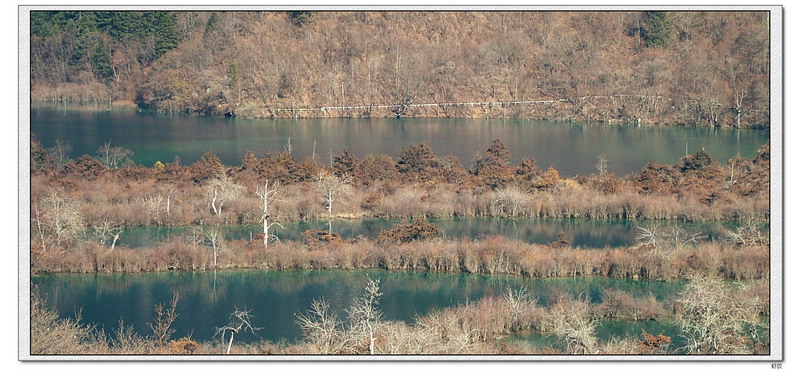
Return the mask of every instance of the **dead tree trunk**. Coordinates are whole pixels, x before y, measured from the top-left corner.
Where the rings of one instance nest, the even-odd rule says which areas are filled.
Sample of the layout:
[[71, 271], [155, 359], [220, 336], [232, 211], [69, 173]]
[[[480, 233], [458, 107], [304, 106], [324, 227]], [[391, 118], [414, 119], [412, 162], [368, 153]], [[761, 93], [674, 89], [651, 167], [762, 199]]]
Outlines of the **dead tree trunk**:
[[276, 225], [282, 228], [284, 227], [277, 222], [270, 221], [271, 216], [270, 207], [274, 202], [279, 201], [275, 197], [279, 190], [276, 183], [271, 188], [269, 180], [265, 180], [265, 183], [263, 189], [257, 189], [256, 194], [262, 199], [262, 215], [261, 219], [264, 237], [263, 242], [265, 249], [267, 249], [269, 245], [269, 241], [274, 237], [270, 233], [270, 228]]

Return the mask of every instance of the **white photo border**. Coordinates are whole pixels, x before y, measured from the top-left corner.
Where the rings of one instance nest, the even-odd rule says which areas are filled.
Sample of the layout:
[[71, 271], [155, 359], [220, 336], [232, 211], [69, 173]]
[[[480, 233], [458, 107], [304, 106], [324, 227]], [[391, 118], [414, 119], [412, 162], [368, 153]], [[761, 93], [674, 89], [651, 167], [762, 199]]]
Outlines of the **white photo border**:
[[[19, 215], [18, 245], [19, 271], [19, 309], [18, 358], [22, 361], [736, 361], [775, 362], [784, 360], [784, 257], [783, 141], [784, 137], [783, 124], [783, 8], [779, 6], [509, 6], [317, 6], [307, 5], [255, 6], [217, 6], [213, 5], [191, 6], [120, 6], [74, 5], [64, 6], [20, 5], [18, 9], [19, 32], [18, 36], [19, 110], [18, 146], [19, 164], [18, 207]], [[282, 11], [298, 9], [316, 11], [585, 11], [638, 11], [655, 10], [678, 11], [768, 11], [770, 15], [770, 290], [770, 354], [749, 356], [737, 355], [605, 355], [599, 356], [573, 355], [409, 355], [395, 356], [273, 355], [178, 356], [162, 355], [30, 355], [30, 104], [30, 11], [87, 10], [168, 11]]]

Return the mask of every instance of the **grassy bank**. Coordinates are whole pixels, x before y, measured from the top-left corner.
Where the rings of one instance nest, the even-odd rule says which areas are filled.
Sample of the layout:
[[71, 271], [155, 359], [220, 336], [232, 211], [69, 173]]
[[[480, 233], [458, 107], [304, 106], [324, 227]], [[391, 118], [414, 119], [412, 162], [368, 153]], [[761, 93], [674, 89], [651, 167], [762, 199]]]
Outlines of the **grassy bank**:
[[655, 246], [648, 244], [622, 249], [600, 249], [582, 250], [561, 246], [557, 242], [548, 246], [531, 244], [499, 237], [478, 241], [446, 241], [437, 239], [399, 244], [366, 240], [346, 242], [321, 236], [319, 241], [271, 243], [266, 249], [261, 241], [219, 241], [216, 246], [180, 238], [172, 239], [150, 248], [116, 249], [95, 242], [84, 242], [70, 250], [45, 250], [35, 244], [32, 248], [31, 267], [33, 273], [73, 272], [77, 273], [162, 271], [177, 270], [193, 271], [246, 268], [277, 270], [302, 269], [356, 269], [379, 268], [390, 270], [428, 270], [438, 272], [460, 272], [482, 274], [507, 274], [541, 278], [597, 275], [620, 278], [661, 279], [676, 279], [699, 275], [712, 278], [745, 279], [763, 279], [769, 277], [769, 246], [763, 242], [744, 245], [705, 242], [682, 246]]

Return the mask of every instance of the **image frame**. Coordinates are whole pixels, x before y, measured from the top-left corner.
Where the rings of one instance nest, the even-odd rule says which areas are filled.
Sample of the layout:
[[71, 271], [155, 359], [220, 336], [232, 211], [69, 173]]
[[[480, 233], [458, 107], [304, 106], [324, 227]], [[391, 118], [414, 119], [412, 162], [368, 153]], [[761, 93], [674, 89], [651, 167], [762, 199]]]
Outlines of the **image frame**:
[[[19, 29], [19, 133], [19, 183], [18, 187], [19, 223], [18, 240], [19, 316], [18, 359], [24, 361], [331, 361], [595, 361], [740, 361], [767, 362], [782, 361], [784, 357], [784, 202], [783, 193], [784, 165], [783, 34], [783, 8], [779, 6], [517, 6], [433, 6], [427, 7], [411, 6], [210, 6], [55, 6], [20, 5], [18, 9]], [[241, 11], [282, 11], [299, 9], [323, 11], [407, 11], [412, 10], [435, 11], [627, 11], [657, 10], [678, 11], [768, 11], [770, 15], [770, 90], [770, 125], [769, 129], [770, 147], [770, 279], [770, 353], [766, 355], [576, 355], [403, 355], [399, 356], [335, 355], [202, 355], [198, 356], [144, 355], [30, 355], [30, 293], [31, 289], [30, 248], [31, 231], [30, 220], [30, 140], [31, 77], [30, 58], [30, 12], [38, 10], [130, 10], [169, 11], [176, 10], [195, 11], [218, 10]]]

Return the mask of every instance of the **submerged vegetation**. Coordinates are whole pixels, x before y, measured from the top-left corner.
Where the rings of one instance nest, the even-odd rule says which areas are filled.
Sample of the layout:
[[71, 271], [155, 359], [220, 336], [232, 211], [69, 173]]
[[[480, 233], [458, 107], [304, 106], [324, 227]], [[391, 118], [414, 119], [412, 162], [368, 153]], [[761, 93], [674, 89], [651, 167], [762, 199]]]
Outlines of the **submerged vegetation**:
[[[513, 166], [509, 150], [497, 139], [467, 168], [452, 156], [439, 157], [426, 144], [410, 145], [394, 157], [383, 154], [358, 158], [345, 150], [321, 164], [313, 158], [297, 162], [289, 142], [282, 153], [246, 154], [240, 166], [226, 166], [211, 152], [192, 165], [156, 162], [151, 168], [132, 164], [128, 150], [106, 144], [98, 149], [97, 157], [86, 155], [70, 160], [68, 143], [45, 149], [34, 140], [31, 155], [31, 273], [94, 273], [255, 268], [271, 270], [312, 269], [346, 269], [425, 270], [434, 272], [517, 275], [528, 278], [595, 276], [649, 280], [690, 279], [693, 283], [678, 303], [670, 305], [612, 290], [604, 291], [602, 305], [590, 304], [580, 298], [559, 295], [548, 307], [540, 306], [521, 290], [509, 291], [506, 296], [435, 311], [409, 324], [381, 318], [379, 283], [371, 281], [363, 296], [338, 320], [324, 299], [311, 302], [309, 311], [297, 320], [306, 337], [297, 344], [236, 343], [238, 331], [258, 332], [247, 309], [234, 309], [228, 324], [218, 327], [219, 341], [197, 341], [187, 337], [172, 339], [176, 297], [171, 307], [157, 306], [151, 336], [140, 335], [122, 322], [112, 336], [74, 319], [61, 319], [34, 296], [32, 310], [32, 352], [39, 354], [462, 354], [566, 354], [765, 353], [770, 346], [763, 342], [765, 306], [764, 284], [769, 278], [769, 238], [761, 229], [769, 217], [769, 146], [762, 147], [754, 159], [735, 157], [722, 166], [702, 150], [673, 164], [647, 163], [640, 172], [621, 177], [607, 171], [604, 156], [599, 156], [596, 174], [562, 178], [554, 167], [542, 171], [530, 157]], [[737, 220], [738, 226], [724, 230], [717, 241], [707, 241], [676, 226], [639, 223], [638, 244], [618, 249], [575, 249], [563, 232], [547, 246], [496, 237], [477, 240], [447, 240], [427, 218], [464, 216], [581, 218], [643, 220]], [[305, 230], [302, 241], [280, 241], [274, 233], [283, 221], [334, 218], [384, 217], [411, 218], [370, 238], [343, 239], [334, 231]], [[679, 323], [687, 345], [681, 350], [672, 347], [672, 336], [643, 333], [637, 338], [598, 340], [595, 329], [603, 318], [640, 320], [665, 319]], [[132, 249], [115, 245], [126, 226], [195, 226], [188, 235], [173, 237], [154, 246]], [[508, 335], [526, 330], [551, 336], [562, 346], [542, 348], [506, 339]], [[227, 240], [220, 225], [262, 224], [264, 231], [248, 240]], [[721, 278], [761, 284], [735, 288], [720, 283]], [[747, 301], [729, 304], [734, 292], [748, 295]]]
[[[382, 268], [494, 274], [498, 273], [537, 277], [589, 275], [659, 279], [682, 278], [701, 273], [708, 277], [749, 279], [768, 278], [769, 239], [761, 230], [768, 217], [768, 185], [769, 147], [763, 147], [754, 159], [733, 158], [723, 167], [701, 150], [672, 165], [649, 163], [640, 172], [622, 178], [606, 171], [601, 156], [596, 174], [563, 179], [553, 167], [544, 172], [528, 157], [515, 166], [509, 162], [511, 155], [502, 142], [495, 139], [469, 170], [451, 157], [440, 158], [424, 144], [405, 147], [395, 159], [388, 155], [371, 155], [360, 160], [346, 150], [323, 165], [309, 159], [297, 163], [288, 144], [285, 152], [267, 154], [261, 158], [247, 152], [241, 166], [225, 166], [210, 152], [194, 164], [158, 163], [151, 168], [127, 164], [116, 168], [88, 155], [59, 163], [56, 149], [43, 149], [34, 141], [32, 155], [32, 268], [34, 272], [123, 272], [236, 268], [299, 269], [336, 268]], [[710, 242], [676, 227], [639, 224], [638, 244], [624, 249], [574, 250], [564, 233], [546, 247], [495, 237], [474, 241], [449, 241], [441, 239], [441, 229], [425, 220], [430, 217], [448, 218], [464, 216], [585, 218], [643, 220], [739, 220], [738, 227], [724, 230], [719, 240]], [[303, 241], [278, 241], [274, 233], [282, 221], [327, 218], [396, 217], [414, 220], [383, 231], [373, 240], [359, 237], [346, 241], [333, 231], [303, 231]], [[127, 249], [114, 246], [125, 226], [167, 226], [195, 225], [193, 232], [147, 248]], [[227, 240], [217, 226], [229, 224], [262, 224], [265, 230], [251, 240]], [[100, 158], [128, 152], [100, 148]]]
[[273, 244], [266, 251], [261, 241], [191, 241], [190, 238], [169, 240], [154, 247], [130, 249], [113, 249], [95, 242], [84, 242], [74, 248], [58, 251], [33, 248], [31, 269], [34, 273], [55, 272], [134, 272], [180, 270], [191, 271], [221, 269], [253, 268], [279, 270], [302, 269], [350, 269], [381, 268], [391, 270], [428, 270], [438, 272], [461, 272], [481, 274], [511, 274], [534, 278], [596, 275], [620, 278], [671, 279], [699, 275], [715, 278], [742, 279], [761, 279], [769, 277], [769, 246], [765, 243], [750, 246], [738, 247], [725, 243], [702, 243], [685, 247], [641, 245], [622, 249], [579, 249], [529, 244], [499, 237], [494, 237], [478, 241], [419, 241], [403, 244], [382, 244], [367, 240], [344, 242], [325, 237], [308, 243], [288, 242]]
[[[691, 280], [673, 303], [660, 303], [653, 297], [634, 298], [628, 293], [617, 290], [604, 290], [602, 302], [593, 304], [580, 297], [575, 298], [564, 292], [554, 292], [547, 306], [539, 304], [524, 288], [508, 289], [502, 297], [486, 297], [476, 302], [433, 311], [409, 323], [387, 320], [382, 316], [380, 279], [369, 279], [363, 291], [344, 312], [344, 317], [324, 298], [314, 300], [304, 313], [296, 314], [296, 325], [302, 329], [304, 338], [293, 344], [264, 341], [249, 343], [235, 342], [233, 330], [259, 333], [249, 322], [258, 315], [246, 310], [235, 309], [228, 324], [216, 329], [223, 330], [221, 337], [206, 341], [191, 340], [191, 336], [176, 338], [172, 324], [178, 315], [175, 309], [179, 297], [175, 295], [169, 306], [155, 305], [153, 322], [148, 324], [151, 334], [142, 336], [121, 321], [112, 336], [80, 323], [80, 319], [59, 319], [58, 314], [48, 308], [37, 292], [32, 293], [32, 354], [118, 354], [191, 355], [230, 354], [313, 354], [337, 355], [382, 354], [586, 354], [594, 355], [613, 354], [660, 355], [669, 353], [692, 354], [731, 353], [741, 355], [767, 353], [770, 347], [764, 341], [765, 318], [769, 315], [767, 287], [765, 280], [734, 286], [715, 280], [698, 278]], [[617, 338], [601, 341], [597, 334], [597, 324], [607, 319], [655, 320], [679, 322], [680, 335], [652, 335], [643, 330], [639, 337]], [[522, 330], [555, 336], [557, 344], [543, 348], [517, 341], [511, 341], [506, 337]], [[687, 340], [685, 348], [672, 347], [673, 337], [682, 337]], [[747, 296], [748, 301], [737, 301], [742, 296]]]

